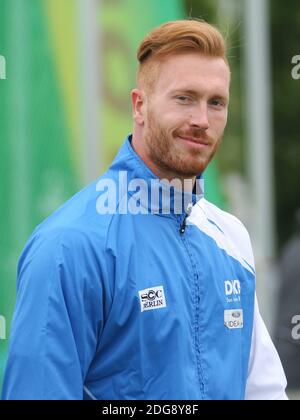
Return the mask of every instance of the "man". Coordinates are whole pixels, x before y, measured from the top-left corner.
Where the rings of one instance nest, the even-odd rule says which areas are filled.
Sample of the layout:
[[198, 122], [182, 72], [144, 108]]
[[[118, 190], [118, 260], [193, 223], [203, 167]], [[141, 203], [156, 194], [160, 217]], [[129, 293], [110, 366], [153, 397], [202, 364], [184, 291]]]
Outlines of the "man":
[[218, 148], [226, 125], [229, 98], [230, 70], [225, 54], [224, 40], [217, 29], [203, 22], [189, 20], [170, 22], [154, 29], [141, 44], [138, 51], [139, 65], [136, 88], [132, 92], [134, 123], [133, 135], [128, 137], [107, 173], [73, 198], [36, 229], [23, 251], [18, 268], [18, 295], [11, 337], [9, 356], [4, 385], [4, 398], [66, 399], [285, 399], [286, 382], [280, 361], [260, 316], [255, 297], [255, 272], [251, 247], [247, 231], [237, 219], [204, 200], [202, 174]]

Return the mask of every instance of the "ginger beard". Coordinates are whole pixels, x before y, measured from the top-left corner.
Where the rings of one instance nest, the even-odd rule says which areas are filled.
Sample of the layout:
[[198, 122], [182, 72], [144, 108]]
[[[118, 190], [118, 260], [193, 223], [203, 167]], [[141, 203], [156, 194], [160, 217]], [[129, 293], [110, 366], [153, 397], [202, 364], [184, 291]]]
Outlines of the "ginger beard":
[[[162, 126], [152, 110], [148, 109], [145, 125], [144, 139], [149, 159], [159, 168], [175, 177], [181, 178], [191, 178], [202, 174], [209, 163], [215, 154], [221, 142], [224, 129], [219, 138], [215, 139], [208, 136], [206, 132], [198, 128], [192, 128], [185, 130], [178, 128], [168, 129]], [[185, 137], [192, 137], [204, 140], [208, 145], [200, 149], [186, 145], [183, 140], [179, 140], [178, 136]]]

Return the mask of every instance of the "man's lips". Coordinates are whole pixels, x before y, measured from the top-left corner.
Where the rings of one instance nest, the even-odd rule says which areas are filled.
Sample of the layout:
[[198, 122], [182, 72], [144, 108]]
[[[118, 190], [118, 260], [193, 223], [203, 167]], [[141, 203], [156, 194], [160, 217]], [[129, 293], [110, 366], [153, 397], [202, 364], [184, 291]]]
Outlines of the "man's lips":
[[209, 145], [209, 142], [206, 140], [199, 138], [197, 138], [189, 136], [183, 136], [179, 135], [178, 138], [188, 143], [190, 143], [200, 147], [204, 147]]

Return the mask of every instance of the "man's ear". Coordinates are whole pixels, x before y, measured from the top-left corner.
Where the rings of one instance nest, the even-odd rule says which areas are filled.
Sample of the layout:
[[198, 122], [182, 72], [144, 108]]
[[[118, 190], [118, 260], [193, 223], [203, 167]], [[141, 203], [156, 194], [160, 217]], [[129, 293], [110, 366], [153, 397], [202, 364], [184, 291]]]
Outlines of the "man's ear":
[[143, 125], [144, 123], [144, 115], [145, 99], [145, 95], [143, 91], [139, 89], [136, 88], [132, 90], [131, 95], [133, 112], [133, 116], [135, 123], [139, 125]]

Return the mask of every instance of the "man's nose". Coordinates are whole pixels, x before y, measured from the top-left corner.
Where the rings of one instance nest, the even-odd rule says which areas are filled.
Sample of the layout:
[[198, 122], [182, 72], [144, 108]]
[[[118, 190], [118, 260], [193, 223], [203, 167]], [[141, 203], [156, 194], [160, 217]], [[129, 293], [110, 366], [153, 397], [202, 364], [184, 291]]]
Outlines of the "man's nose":
[[196, 107], [195, 108], [190, 116], [190, 125], [194, 127], [200, 128], [202, 130], [207, 130], [209, 127], [208, 109], [207, 104], [203, 102]]

